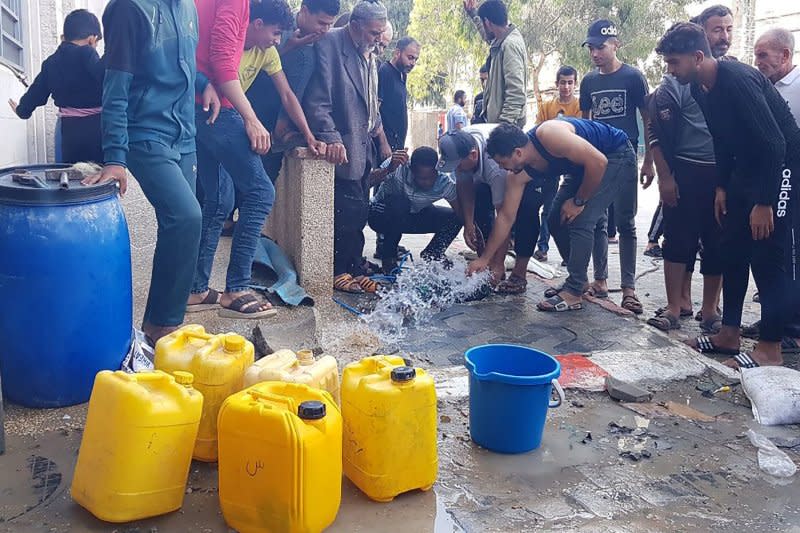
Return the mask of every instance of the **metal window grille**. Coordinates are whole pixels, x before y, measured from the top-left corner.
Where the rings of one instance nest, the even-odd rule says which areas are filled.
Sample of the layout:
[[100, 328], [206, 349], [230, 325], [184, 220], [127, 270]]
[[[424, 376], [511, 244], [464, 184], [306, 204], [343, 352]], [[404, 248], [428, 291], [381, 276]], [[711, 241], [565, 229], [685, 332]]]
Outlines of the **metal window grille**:
[[23, 55], [24, 49], [22, 38], [22, 0], [0, 0], [0, 60], [4, 61], [18, 68], [23, 68], [24, 59]]

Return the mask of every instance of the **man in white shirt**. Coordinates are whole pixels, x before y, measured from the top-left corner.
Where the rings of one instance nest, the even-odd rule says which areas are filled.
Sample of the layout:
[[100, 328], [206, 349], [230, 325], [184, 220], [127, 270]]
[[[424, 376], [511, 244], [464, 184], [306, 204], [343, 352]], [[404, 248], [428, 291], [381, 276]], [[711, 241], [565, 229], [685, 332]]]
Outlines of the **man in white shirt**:
[[765, 32], [757, 41], [754, 50], [756, 67], [768, 78], [772, 81], [778, 91], [787, 102], [796, 121], [800, 124], [800, 66], [793, 66], [793, 60], [795, 41], [793, 34], [788, 30], [781, 28], [774, 28]]
[[468, 125], [468, 118], [464, 108], [466, 104], [466, 93], [462, 90], [457, 90], [454, 95], [454, 104], [448, 111], [446, 115], [446, 133], [454, 132], [460, 130]]

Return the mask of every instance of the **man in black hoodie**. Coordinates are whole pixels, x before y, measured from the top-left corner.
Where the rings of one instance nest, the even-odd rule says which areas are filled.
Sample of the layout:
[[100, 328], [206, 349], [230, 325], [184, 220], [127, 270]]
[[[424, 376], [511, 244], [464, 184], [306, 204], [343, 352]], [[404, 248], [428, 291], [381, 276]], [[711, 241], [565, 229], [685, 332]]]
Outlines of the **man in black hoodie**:
[[45, 105], [51, 95], [59, 108], [64, 162], [69, 163], [88, 161], [103, 163], [103, 156], [101, 144], [101, 105], [104, 68], [96, 50], [97, 42], [103, 38], [100, 23], [95, 15], [84, 9], [77, 9], [68, 14], [64, 22], [62, 43], [55, 52], [43, 62], [41, 70], [28, 90], [18, 103], [9, 100], [10, 107], [22, 119], [29, 119], [36, 108]]
[[[691, 23], [679, 23], [670, 28], [658, 44], [656, 51], [663, 56], [669, 71], [682, 84], [691, 83], [693, 97], [701, 107], [713, 138], [718, 178], [715, 201], [715, 215], [723, 230], [721, 244], [722, 253], [724, 310], [721, 330], [717, 335], [699, 337], [689, 343], [698, 351], [732, 354], [733, 358], [727, 364], [741, 368], [782, 364], [781, 339], [790, 303], [786, 297], [786, 234], [791, 214], [793, 175], [800, 171], [800, 131], [786, 103], [767, 78], [750, 66], [734, 61], [717, 61], [711, 55], [710, 46], [702, 27]], [[751, 268], [760, 293], [762, 314], [760, 340], [751, 354], [739, 353], [741, 315]]]

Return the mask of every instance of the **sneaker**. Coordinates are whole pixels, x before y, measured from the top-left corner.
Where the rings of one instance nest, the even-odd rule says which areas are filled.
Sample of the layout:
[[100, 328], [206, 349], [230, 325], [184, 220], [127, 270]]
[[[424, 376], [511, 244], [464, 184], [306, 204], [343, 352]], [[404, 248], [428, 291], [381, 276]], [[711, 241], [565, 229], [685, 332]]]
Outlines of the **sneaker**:
[[645, 256], [656, 258], [663, 258], [663, 251], [659, 244], [655, 244], [655, 245], [647, 249], [643, 252]]

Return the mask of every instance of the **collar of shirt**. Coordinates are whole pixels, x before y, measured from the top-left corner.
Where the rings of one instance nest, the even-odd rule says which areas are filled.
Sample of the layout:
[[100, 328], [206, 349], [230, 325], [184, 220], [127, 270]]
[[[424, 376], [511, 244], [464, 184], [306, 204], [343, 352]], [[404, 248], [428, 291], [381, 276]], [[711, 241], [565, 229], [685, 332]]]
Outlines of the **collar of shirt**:
[[407, 76], [407, 75], [395, 66], [392, 61], [387, 62], [393, 69], [399, 77], [405, 84]]
[[800, 79], [800, 66], [796, 65], [789, 73], [776, 83], [776, 85], [787, 85], [785, 86], [791, 85], [799, 79]]

